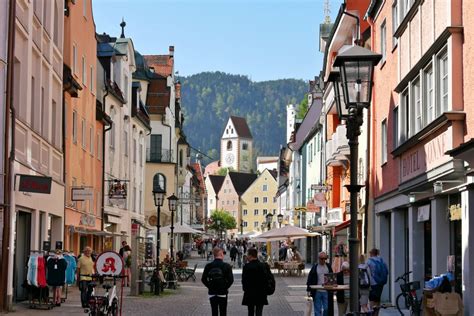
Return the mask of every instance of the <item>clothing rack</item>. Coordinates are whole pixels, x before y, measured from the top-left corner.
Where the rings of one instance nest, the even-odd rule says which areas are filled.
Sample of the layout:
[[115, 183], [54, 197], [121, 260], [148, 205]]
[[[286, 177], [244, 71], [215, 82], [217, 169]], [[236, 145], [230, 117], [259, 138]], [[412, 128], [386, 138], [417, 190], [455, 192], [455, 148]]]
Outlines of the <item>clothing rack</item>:
[[[53, 308], [53, 306], [51, 303], [49, 295], [49, 288], [47, 285], [44, 287], [39, 287], [34, 285], [30, 285], [27, 281], [26, 284], [29, 287], [28, 292], [29, 304], [29, 308], [34, 309], [45, 309], [49, 310]], [[31, 250], [28, 262], [31, 260], [31, 255], [40, 255], [44, 258], [46, 252], [38, 250]], [[33, 293], [33, 291], [38, 291], [37, 303], [35, 300]], [[43, 298], [47, 288], [48, 292], [48, 296], [46, 298], [46, 303]], [[28, 264], [28, 269], [30, 268]]]

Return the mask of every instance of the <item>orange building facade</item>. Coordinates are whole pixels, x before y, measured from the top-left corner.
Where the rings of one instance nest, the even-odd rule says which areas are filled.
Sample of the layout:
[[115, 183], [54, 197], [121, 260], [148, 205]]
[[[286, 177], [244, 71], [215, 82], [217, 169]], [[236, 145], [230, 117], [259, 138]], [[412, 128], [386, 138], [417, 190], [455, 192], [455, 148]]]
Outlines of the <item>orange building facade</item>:
[[92, 0], [78, 0], [74, 3], [68, 2], [68, 9], [64, 18], [64, 81], [65, 135], [65, 177], [66, 189], [64, 231], [64, 249], [71, 251], [78, 255], [87, 246], [92, 247], [94, 251], [100, 252], [102, 248], [102, 220], [103, 162], [103, 137], [104, 123], [96, 115], [96, 86], [97, 42], [95, 36], [95, 26], [92, 13]]

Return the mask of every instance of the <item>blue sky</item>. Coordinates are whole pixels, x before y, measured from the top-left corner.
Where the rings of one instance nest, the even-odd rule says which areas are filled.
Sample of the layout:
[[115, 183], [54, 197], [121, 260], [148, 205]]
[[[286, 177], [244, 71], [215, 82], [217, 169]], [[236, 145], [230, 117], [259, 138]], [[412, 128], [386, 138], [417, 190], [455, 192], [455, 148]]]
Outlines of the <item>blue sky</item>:
[[[127, 24], [125, 31], [126, 37], [131, 37], [137, 50], [144, 54], [166, 54], [170, 45], [175, 45], [175, 65], [180, 75], [188, 75], [206, 71], [222, 71], [230, 73], [246, 75], [256, 81], [290, 78], [309, 80], [320, 72], [323, 55], [319, 51], [319, 25], [324, 19], [324, 0], [93, 0], [94, 17], [97, 33], [105, 32], [115, 36], [120, 36], [120, 21], [124, 17]], [[338, 12], [341, 0], [330, 0], [332, 21]]]

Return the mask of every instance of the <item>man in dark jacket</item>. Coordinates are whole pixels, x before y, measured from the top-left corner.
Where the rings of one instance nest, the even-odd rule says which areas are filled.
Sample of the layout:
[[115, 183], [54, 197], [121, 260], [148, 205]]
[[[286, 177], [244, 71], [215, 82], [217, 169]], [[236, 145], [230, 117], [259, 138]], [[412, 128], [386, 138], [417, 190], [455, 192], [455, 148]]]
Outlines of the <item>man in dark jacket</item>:
[[217, 315], [226, 316], [228, 290], [232, 285], [234, 280], [231, 266], [227, 263], [223, 262], [224, 256], [222, 248], [213, 248], [214, 261], [206, 265], [204, 269], [201, 281], [207, 287], [212, 311], [212, 316], [219, 316]]
[[242, 283], [244, 294], [242, 304], [248, 306], [248, 315], [251, 316], [255, 315], [257, 316], [261, 316], [263, 311], [263, 306], [268, 304], [266, 290], [267, 292], [268, 273], [272, 273], [271, 272], [267, 264], [261, 262], [257, 259], [258, 255], [257, 249], [248, 249], [247, 256], [249, 262], [243, 267], [242, 274]]
[[[317, 290], [311, 289], [311, 285], [324, 285], [324, 275], [330, 273], [334, 273], [330, 265], [326, 263], [328, 257], [325, 252], [320, 252], [318, 257], [319, 259], [317, 264], [313, 265], [308, 276], [307, 283], [307, 292], [309, 292], [313, 299], [314, 305], [314, 315], [319, 316], [323, 315], [326, 316], [328, 313], [328, 292], [325, 290]], [[321, 313], [321, 309], [324, 311]]]

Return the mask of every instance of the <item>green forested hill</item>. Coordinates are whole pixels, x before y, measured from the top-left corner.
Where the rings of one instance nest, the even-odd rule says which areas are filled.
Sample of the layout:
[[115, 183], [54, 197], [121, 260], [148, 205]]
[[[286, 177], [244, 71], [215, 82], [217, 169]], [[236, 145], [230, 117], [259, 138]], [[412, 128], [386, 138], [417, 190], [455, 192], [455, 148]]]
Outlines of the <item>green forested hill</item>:
[[245, 117], [248, 123], [254, 138], [255, 155], [277, 155], [280, 145], [285, 143], [286, 127], [286, 105], [290, 103], [298, 104], [308, 90], [307, 85], [303, 80], [287, 79], [259, 82], [253, 82], [247, 76], [227, 74], [222, 72], [205, 72], [186, 77], [181, 77], [182, 89], [182, 105], [185, 115], [184, 130], [191, 146], [200, 150], [215, 159], [219, 159], [219, 146], [222, 133], [229, 116], [233, 115]]

